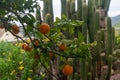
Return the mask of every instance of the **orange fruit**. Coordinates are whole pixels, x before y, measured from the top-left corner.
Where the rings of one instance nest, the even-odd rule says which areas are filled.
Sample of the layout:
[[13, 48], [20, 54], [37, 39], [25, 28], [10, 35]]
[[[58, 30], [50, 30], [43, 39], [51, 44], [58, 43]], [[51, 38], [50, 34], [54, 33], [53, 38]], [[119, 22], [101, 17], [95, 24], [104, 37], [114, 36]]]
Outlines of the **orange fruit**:
[[34, 39], [33, 42], [35, 45], [35, 46], [39, 46], [39, 40], [38, 39]]
[[30, 48], [28, 44], [24, 43], [22, 46], [22, 50], [23, 49], [27, 51], [31, 51], [33, 49], [31, 48]]
[[28, 45], [25, 43], [22, 44], [22, 49], [26, 49], [24, 48]]
[[39, 26], [39, 30], [42, 34], [46, 34], [50, 32], [50, 26], [48, 25], [49, 24], [43, 23]]
[[59, 47], [59, 50], [64, 51], [66, 49], [66, 45], [62, 43]]
[[28, 46], [26, 46], [25, 49], [27, 51], [31, 51], [33, 49]]
[[67, 64], [63, 67], [62, 72], [64, 75], [71, 75], [73, 72], [73, 67], [71, 65]]
[[15, 24], [16, 25], [12, 25], [12, 31], [14, 34], [18, 34], [20, 30], [19, 31], [19, 27]]

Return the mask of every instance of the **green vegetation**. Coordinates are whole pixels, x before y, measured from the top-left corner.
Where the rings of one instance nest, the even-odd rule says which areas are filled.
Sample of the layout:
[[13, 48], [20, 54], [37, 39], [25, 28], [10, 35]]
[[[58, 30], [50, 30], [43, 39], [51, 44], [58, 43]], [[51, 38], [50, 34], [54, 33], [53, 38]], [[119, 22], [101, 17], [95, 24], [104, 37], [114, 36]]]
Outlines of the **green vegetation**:
[[[88, 0], [88, 5], [86, 2], [87, 0], [77, 0], [77, 10], [75, 10], [75, 0], [61, 0], [61, 18], [56, 18], [56, 22], [53, 22], [54, 13], [53, 15], [53, 5], [52, 0], [42, 0], [44, 5], [43, 12], [39, 9], [41, 8], [37, 2], [37, 0], [21, 0], [23, 1], [15, 0], [0, 0], [0, 22], [2, 26], [4, 26], [5, 30], [13, 34], [18, 40], [15, 42], [9, 43], [11, 42], [1, 42], [0, 45], [0, 79], [19, 80], [75, 80], [80, 80], [78, 79], [87, 80], [93, 80], [97, 79], [110, 80], [111, 74], [112, 63], [114, 58], [113, 56], [114, 50], [120, 46], [115, 44], [120, 42], [114, 35], [114, 30], [111, 24], [111, 18], [107, 15], [110, 3], [110, 0]], [[15, 24], [16, 21], [18, 21], [23, 29], [24, 33], [23, 37], [19, 36], [20, 28], [19, 30], [19, 25]], [[107, 66], [106, 73], [108, 74], [101, 76], [103, 74], [101, 70], [103, 66]], [[35, 16], [32, 14], [35, 13]]]

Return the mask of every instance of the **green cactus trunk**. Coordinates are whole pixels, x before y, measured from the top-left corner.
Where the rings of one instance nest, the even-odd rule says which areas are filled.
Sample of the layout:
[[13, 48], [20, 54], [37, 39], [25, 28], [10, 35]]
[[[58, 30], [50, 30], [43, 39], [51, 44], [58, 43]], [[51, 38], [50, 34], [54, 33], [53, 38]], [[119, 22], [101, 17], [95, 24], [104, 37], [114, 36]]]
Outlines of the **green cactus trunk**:
[[95, 3], [96, 9], [99, 9], [100, 5], [100, 1], [102, 0], [95, 0]]
[[90, 43], [94, 41], [94, 37], [95, 33], [93, 32], [97, 31], [95, 29], [95, 13], [94, 8], [95, 10], [94, 1], [95, 0], [89, 0], [88, 3], [88, 18], [89, 16], [88, 21], [88, 28], [89, 36], [90, 40], [89, 38], [90, 42]]
[[45, 23], [49, 24], [52, 28], [52, 21], [53, 23], [52, 18], [52, 17], [50, 13], [47, 13], [45, 17]]
[[107, 15], [109, 8], [111, 0], [105, 0], [104, 11], [105, 9], [105, 15]]
[[71, 1], [72, 0], [67, 0], [67, 18], [71, 19], [71, 15], [72, 15], [70, 11]]
[[100, 20], [99, 12], [98, 8], [95, 13], [95, 30], [96, 28], [95, 35], [99, 29], [100, 31], [100, 22], [99, 24]]
[[80, 68], [81, 80], [87, 80], [86, 74], [87, 76], [86, 71], [86, 60], [85, 59], [81, 59], [80, 67], [81, 66]]
[[77, 0], [77, 19], [80, 20], [82, 19], [82, 0]]
[[112, 28], [111, 19], [110, 17], [107, 17], [107, 54], [112, 54], [113, 42], [113, 37], [111, 36], [113, 36], [112, 32]]
[[112, 55], [109, 55], [108, 58], [108, 68], [106, 80], [110, 80], [111, 75], [112, 63], [112, 59], [113, 59]]
[[87, 75], [87, 80], [92, 80], [92, 73], [90, 71]]
[[45, 17], [48, 12], [49, 14], [49, 7], [48, 6], [49, 4], [48, 0], [44, 0], [43, 3], [43, 21], [45, 21]]
[[63, 15], [67, 16], [67, 0], [61, 0], [61, 17]]
[[49, 12], [51, 15], [51, 21], [54, 22], [54, 18], [53, 9], [53, 0], [50, 0], [49, 3]]
[[71, 16], [70, 14], [71, 19], [75, 19], [74, 20], [76, 19], [76, 15], [75, 11], [76, 13], [75, 8], [75, 0], [72, 0], [70, 4], [70, 12]]
[[88, 20], [87, 12], [88, 8], [87, 10], [87, 5], [84, 3], [82, 7], [82, 11], [83, 9], [82, 14], [82, 18], [84, 22], [83, 26], [82, 27], [82, 32], [85, 38], [85, 40], [83, 41], [87, 42], [87, 18]]
[[113, 46], [114, 48], [115, 40], [115, 29], [116, 28], [112, 27], [112, 36], [113, 40], [112, 38], [113, 42]]
[[95, 75], [97, 74], [97, 77], [100, 78], [101, 70], [101, 58], [100, 54], [101, 46], [101, 31], [97, 31], [97, 36], [96, 34], [97, 39], [96, 37], [97, 43], [97, 53], [96, 57], [97, 63], [97, 72], [96, 70], [97, 73]]

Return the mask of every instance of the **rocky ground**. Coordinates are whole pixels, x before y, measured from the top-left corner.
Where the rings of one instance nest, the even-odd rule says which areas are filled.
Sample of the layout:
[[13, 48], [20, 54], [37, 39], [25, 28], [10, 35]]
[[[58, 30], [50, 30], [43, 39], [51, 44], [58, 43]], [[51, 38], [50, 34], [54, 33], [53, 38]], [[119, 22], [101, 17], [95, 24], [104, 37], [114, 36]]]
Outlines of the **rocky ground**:
[[110, 80], [120, 80], [120, 73], [118, 73], [113, 75], [112, 75]]

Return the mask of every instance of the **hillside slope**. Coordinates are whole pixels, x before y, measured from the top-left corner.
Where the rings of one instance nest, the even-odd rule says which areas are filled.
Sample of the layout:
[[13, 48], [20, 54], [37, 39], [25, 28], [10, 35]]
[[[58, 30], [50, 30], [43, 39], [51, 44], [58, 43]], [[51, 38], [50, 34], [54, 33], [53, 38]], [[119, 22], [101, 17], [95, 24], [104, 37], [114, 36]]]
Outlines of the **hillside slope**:
[[111, 17], [112, 23], [112, 25], [116, 25], [115, 24], [120, 22], [120, 15], [118, 15], [114, 17]]

